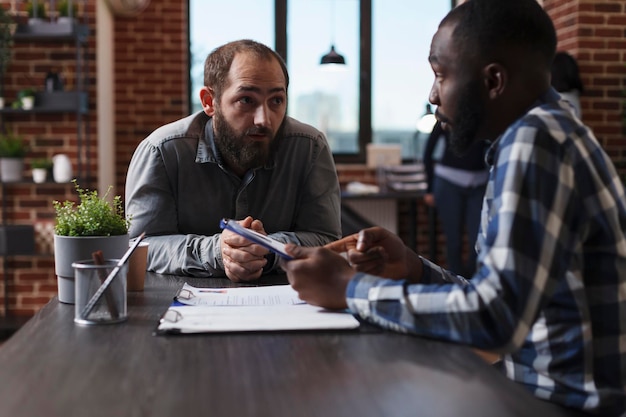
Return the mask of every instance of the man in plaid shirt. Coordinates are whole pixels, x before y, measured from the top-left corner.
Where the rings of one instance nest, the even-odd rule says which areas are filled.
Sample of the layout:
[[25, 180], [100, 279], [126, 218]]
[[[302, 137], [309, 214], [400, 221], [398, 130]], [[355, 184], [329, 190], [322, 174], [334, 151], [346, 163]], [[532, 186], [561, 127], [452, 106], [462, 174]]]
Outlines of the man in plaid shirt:
[[[556, 36], [552, 22], [535, 0], [469, 0], [451, 11], [441, 23], [433, 39], [429, 59], [436, 77], [429, 100], [438, 107], [436, 115], [453, 138], [455, 148], [461, 153], [476, 140], [492, 141], [486, 160], [491, 170], [483, 207], [481, 230], [477, 240], [478, 259], [477, 272], [468, 280], [445, 270], [407, 249], [398, 237], [380, 228], [370, 228], [319, 249], [288, 246], [289, 253], [297, 259], [282, 263], [292, 285], [306, 302], [330, 308], [349, 308], [351, 312], [387, 328], [469, 345], [503, 354], [506, 375], [540, 398], [571, 408], [605, 416], [624, 415], [626, 404], [626, 203], [624, 189], [612, 163], [593, 135], [550, 85], [550, 65], [556, 49]], [[348, 261], [334, 252], [347, 252]]]

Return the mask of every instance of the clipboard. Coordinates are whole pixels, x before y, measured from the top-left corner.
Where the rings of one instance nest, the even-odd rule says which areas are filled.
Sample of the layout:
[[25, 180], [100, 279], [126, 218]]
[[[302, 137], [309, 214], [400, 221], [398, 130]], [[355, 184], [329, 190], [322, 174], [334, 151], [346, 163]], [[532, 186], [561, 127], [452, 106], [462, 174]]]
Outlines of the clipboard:
[[[291, 287], [287, 285], [209, 289], [198, 288], [185, 284], [177, 294], [172, 305], [162, 315], [155, 331], [155, 335], [207, 333], [318, 330], [340, 330], [357, 329], [361, 324], [353, 315], [346, 311], [328, 310], [302, 302], [295, 303], [284, 298]], [[247, 290], [252, 297], [244, 304], [208, 304], [204, 303], [188, 304], [190, 298], [204, 298], [229, 297], [228, 292], [236, 292], [236, 290]], [[255, 293], [259, 293], [256, 300], [266, 300], [274, 297], [275, 303], [253, 302]], [[189, 290], [226, 291], [197, 293], [193, 297], [189, 297]]]

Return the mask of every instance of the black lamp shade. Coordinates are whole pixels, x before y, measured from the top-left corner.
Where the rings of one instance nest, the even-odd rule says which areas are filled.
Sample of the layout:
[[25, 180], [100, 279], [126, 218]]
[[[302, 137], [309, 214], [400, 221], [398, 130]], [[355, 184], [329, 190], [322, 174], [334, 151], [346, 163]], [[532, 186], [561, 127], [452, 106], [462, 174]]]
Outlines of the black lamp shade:
[[332, 45], [331, 48], [330, 52], [325, 55], [321, 58], [320, 64], [337, 64], [344, 65], [346, 64], [345, 59], [342, 55], [338, 54], [335, 50], [334, 45]]

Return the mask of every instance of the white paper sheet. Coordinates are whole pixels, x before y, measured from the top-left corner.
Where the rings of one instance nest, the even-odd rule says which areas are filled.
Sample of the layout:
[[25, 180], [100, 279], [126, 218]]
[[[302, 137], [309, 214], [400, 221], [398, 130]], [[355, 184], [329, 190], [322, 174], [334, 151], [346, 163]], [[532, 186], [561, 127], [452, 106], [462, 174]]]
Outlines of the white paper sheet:
[[[180, 293], [190, 292], [186, 300], [195, 304], [170, 306], [161, 318], [157, 330], [157, 334], [180, 333], [195, 333], [261, 331], [342, 329], [354, 329], [359, 327], [359, 323], [354, 316], [346, 311], [333, 311], [310, 305], [299, 299], [296, 292], [288, 285], [259, 287], [221, 288], [198, 288], [185, 284], [176, 299], [182, 301]], [[198, 290], [210, 290], [218, 292], [202, 292]]]
[[186, 305], [223, 306], [261, 306], [305, 304], [298, 296], [297, 292], [289, 285], [279, 285], [256, 287], [216, 288], [205, 288], [193, 287], [186, 282], [176, 297], [176, 301]]

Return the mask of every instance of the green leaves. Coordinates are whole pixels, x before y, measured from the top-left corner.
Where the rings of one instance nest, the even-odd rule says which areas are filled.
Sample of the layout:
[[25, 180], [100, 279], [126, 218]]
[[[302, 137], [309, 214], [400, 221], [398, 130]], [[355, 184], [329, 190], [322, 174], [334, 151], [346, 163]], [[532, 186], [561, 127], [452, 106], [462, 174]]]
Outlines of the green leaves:
[[[13, 38], [12, 29], [12, 25], [15, 25], [11, 16], [4, 6], [0, 6], [0, 76], [4, 76], [5, 73], [11, 61], [12, 57]], [[0, 96], [2, 92], [0, 89]]]
[[19, 158], [23, 158], [29, 150], [27, 143], [23, 140], [21, 136], [10, 131], [4, 133], [0, 133], [0, 157]]
[[78, 205], [70, 201], [61, 202], [53, 201], [56, 214], [55, 234], [63, 236], [103, 236], [122, 235], [127, 234], [131, 219], [125, 217], [123, 211], [123, 204], [120, 196], [114, 196], [112, 204], [106, 199], [112, 187], [110, 187], [105, 195], [100, 198], [95, 190], [91, 191], [80, 188], [75, 180], [73, 179], [80, 201]]

